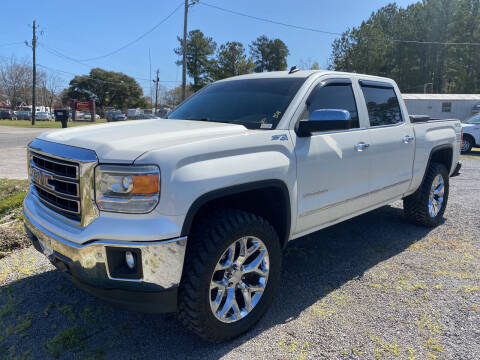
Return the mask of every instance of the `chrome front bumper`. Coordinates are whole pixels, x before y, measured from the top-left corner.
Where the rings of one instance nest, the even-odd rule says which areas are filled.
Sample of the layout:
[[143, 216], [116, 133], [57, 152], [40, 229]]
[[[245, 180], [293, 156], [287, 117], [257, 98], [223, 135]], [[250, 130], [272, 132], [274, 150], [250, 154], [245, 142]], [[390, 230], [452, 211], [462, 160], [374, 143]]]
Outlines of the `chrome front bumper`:
[[[151, 291], [156, 292], [178, 287], [181, 279], [187, 241], [186, 237], [153, 242], [104, 241], [100, 240], [81, 245], [62, 239], [46, 230], [24, 211], [26, 228], [32, 241], [38, 240], [37, 249], [47, 256], [54, 265], [68, 273], [76, 279], [90, 286], [106, 289], [119, 289], [137, 291]], [[117, 278], [110, 275], [106, 248], [113, 247], [140, 249], [143, 274], [140, 279]]]

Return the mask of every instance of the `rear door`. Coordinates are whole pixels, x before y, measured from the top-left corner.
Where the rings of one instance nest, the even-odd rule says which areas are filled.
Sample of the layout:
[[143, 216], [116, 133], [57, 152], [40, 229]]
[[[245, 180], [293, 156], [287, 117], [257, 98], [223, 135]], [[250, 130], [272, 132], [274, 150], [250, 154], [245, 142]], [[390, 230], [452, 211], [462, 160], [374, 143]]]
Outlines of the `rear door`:
[[374, 205], [394, 199], [408, 190], [412, 178], [415, 147], [414, 130], [407, 118], [407, 114], [403, 113], [397, 96], [397, 92], [393, 85], [387, 82], [368, 81], [360, 80], [359, 84], [366, 104], [369, 120], [369, 136], [371, 144], [369, 150], [371, 162], [370, 185], [370, 203]]
[[292, 136], [295, 140], [295, 150], [297, 162], [297, 187], [298, 219], [295, 233], [298, 234], [323, 225], [327, 225], [368, 206], [369, 171], [370, 165], [369, 150], [361, 144], [368, 146], [369, 136], [367, 126], [369, 121], [364, 116], [359, 118], [356, 92], [359, 90], [352, 86], [352, 81], [347, 77], [336, 77], [334, 78], [323, 78], [313, 85], [313, 89], [303, 102], [299, 111], [300, 115], [296, 122], [309, 118], [311, 111], [325, 109], [335, 109], [348, 110], [353, 120], [352, 128], [345, 130], [314, 133], [309, 137], [296, 137], [292, 131]]

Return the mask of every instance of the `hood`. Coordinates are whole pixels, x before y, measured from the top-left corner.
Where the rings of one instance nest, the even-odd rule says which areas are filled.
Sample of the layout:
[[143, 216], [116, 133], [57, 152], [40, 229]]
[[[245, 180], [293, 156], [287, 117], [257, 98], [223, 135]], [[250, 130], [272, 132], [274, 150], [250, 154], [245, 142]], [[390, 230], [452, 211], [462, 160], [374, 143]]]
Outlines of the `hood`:
[[186, 143], [223, 137], [246, 133], [247, 129], [240, 125], [199, 121], [158, 119], [138, 120], [98, 125], [84, 126], [42, 134], [39, 139], [72, 146], [94, 150], [101, 162], [122, 163], [131, 163], [138, 157], [146, 152]]
[[463, 123], [461, 124], [462, 128], [468, 128], [476, 126], [474, 125], [476, 124]]

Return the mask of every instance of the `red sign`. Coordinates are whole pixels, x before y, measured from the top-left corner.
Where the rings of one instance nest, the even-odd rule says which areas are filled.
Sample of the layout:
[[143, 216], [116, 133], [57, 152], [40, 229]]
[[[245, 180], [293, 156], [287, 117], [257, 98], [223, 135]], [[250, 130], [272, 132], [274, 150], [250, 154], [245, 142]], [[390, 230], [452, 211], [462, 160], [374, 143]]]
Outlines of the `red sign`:
[[90, 101], [79, 101], [77, 102], [76, 103], [76, 110], [90, 110]]

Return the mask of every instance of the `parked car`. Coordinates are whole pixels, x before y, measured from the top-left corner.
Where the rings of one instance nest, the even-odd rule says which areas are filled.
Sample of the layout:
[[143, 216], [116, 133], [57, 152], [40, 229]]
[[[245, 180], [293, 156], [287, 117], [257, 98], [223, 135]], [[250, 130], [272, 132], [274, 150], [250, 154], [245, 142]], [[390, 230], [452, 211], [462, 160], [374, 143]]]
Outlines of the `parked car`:
[[125, 115], [120, 111], [116, 110], [117, 111], [110, 111], [106, 113], [106, 118], [107, 122], [116, 121], [122, 121], [127, 119]]
[[17, 119], [22, 120], [31, 120], [31, 112], [29, 111], [18, 111], [17, 114]]
[[134, 120], [151, 119], [155, 119], [159, 117], [152, 114], [137, 114], [128, 117], [128, 120]]
[[11, 110], [6, 109], [2, 109], [1, 111], [0, 109], [0, 119], [4, 119], [15, 120], [17, 119], [16, 114]]
[[[459, 120], [429, 121], [427, 116], [412, 122], [395, 81], [386, 78], [328, 71], [285, 71], [244, 75], [216, 82], [193, 95], [173, 111], [167, 119], [135, 122], [42, 134], [29, 145], [29, 172], [32, 183], [23, 206], [27, 232], [36, 249], [46, 255], [63, 275], [88, 292], [124, 308], [150, 312], [180, 311], [179, 317], [186, 326], [204, 338], [218, 342], [243, 334], [260, 319], [272, 302], [281, 279], [282, 251], [289, 241], [402, 199], [406, 219], [430, 228], [441, 224], [449, 194], [449, 178], [460, 173], [461, 124]], [[300, 293], [310, 289], [291, 289]]]
[[36, 112], [36, 114], [35, 115], [37, 120], [51, 120], [50, 114], [47, 112]]
[[470, 152], [473, 147], [480, 147], [480, 113], [477, 113], [465, 121], [462, 125], [463, 135], [461, 152], [465, 154], [466, 153]]

